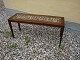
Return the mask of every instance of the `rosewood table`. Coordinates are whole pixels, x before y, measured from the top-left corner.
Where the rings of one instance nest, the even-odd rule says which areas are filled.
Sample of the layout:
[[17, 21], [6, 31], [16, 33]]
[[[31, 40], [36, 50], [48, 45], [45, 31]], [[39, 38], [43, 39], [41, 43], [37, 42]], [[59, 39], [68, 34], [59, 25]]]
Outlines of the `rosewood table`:
[[11, 22], [17, 22], [19, 27], [20, 32], [21, 31], [20, 24], [21, 23], [33, 24], [42, 25], [48, 26], [59, 27], [60, 29], [60, 40], [59, 47], [61, 44], [62, 38], [64, 30], [64, 17], [56, 16], [43, 15], [33, 14], [27, 14], [21, 13], [17, 13], [15, 14], [8, 19], [8, 21], [12, 34], [12, 35], [14, 39], [14, 35]]

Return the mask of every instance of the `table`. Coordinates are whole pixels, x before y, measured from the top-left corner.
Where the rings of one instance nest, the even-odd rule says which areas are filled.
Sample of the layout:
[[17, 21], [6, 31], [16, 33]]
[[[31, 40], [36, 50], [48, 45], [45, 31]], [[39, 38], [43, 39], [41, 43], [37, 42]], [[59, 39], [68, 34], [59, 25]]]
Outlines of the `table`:
[[34, 24], [41, 25], [49, 26], [58, 27], [60, 28], [60, 40], [59, 47], [61, 45], [62, 37], [63, 37], [64, 27], [64, 17], [56, 16], [45, 15], [31, 14], [17, 13], [15, 14], [8, 19], [8, 21], [12, 34], [12, 35], [14, 39], [14, 35], [11, 22], [17, 22], [18, 24], [19, 29], [21, 32], [20, 23]]

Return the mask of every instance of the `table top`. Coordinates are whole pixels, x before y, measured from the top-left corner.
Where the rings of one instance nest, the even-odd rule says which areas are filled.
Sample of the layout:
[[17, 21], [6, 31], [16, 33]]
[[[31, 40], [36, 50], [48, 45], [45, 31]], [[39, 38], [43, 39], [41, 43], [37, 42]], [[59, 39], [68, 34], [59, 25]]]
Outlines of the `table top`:
[[22, 21], [27, 22], [31, 21], [38, 22], [44, 22], [46, 25], [46, 23], [50, 24], [48, 23], [57, 25], [61, 26], [64, 26], [64, 17], [55, 16], [45, 15], [32, 14], [28, 14], [20, 13], [16, 13], [16, 14], [9, 18], [8, 20], [10, 21], [17, 22]]

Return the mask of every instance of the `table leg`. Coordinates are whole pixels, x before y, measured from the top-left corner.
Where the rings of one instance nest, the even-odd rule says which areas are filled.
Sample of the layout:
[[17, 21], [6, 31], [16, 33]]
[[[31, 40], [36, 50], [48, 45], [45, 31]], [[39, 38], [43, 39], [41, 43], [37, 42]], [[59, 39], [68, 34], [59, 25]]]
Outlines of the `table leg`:
[[20, 24], [19, 22], [18, 25], [19, 29], [21, 32]]
[[8, 21], [10, 28], [13, 38], [14, 38], [14, 35], [11, 22]]
[[60, 47], [63, 35], [64, 29], [64, 27], [61, 27], [60, 34], [60, 40], [59, 47]]

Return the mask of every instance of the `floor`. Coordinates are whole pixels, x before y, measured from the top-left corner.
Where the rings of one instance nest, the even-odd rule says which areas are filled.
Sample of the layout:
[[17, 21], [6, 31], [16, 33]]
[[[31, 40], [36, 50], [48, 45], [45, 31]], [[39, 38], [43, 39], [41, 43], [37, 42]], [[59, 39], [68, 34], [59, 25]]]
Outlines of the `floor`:
[[[7, 15], [6, 15], [4, 11], [3, 13], [5, 14], [1, 15], [0, 16], [0, 60], [79, 60], [80, 58], [80, 32], [79, 27], [80, 25], [75, 23], [65, 21], [65, 28], [63, 38], [62, 44], [60, 49], [58, 46], [59, 42], [59, 33], [60, 29], [56, 27], [45, 26], [39, 25], [23, 24], [21, 24], [21, 29], [23, 30], [19, 31], [18, 28], [17, 23], [12, 23], [14, 31], [15, 37], [16, 38], [12, 38], [11, 35], [9, 27], [7, 20], [12, 14], [13, 16], [13, 13], [17, 12], [21, 12], [19, 11], [9, 9], [6, 11]], [[28, 43], [25, 42], [28, 41]], [[12, 11], [14, 12], [11, 12]]]

